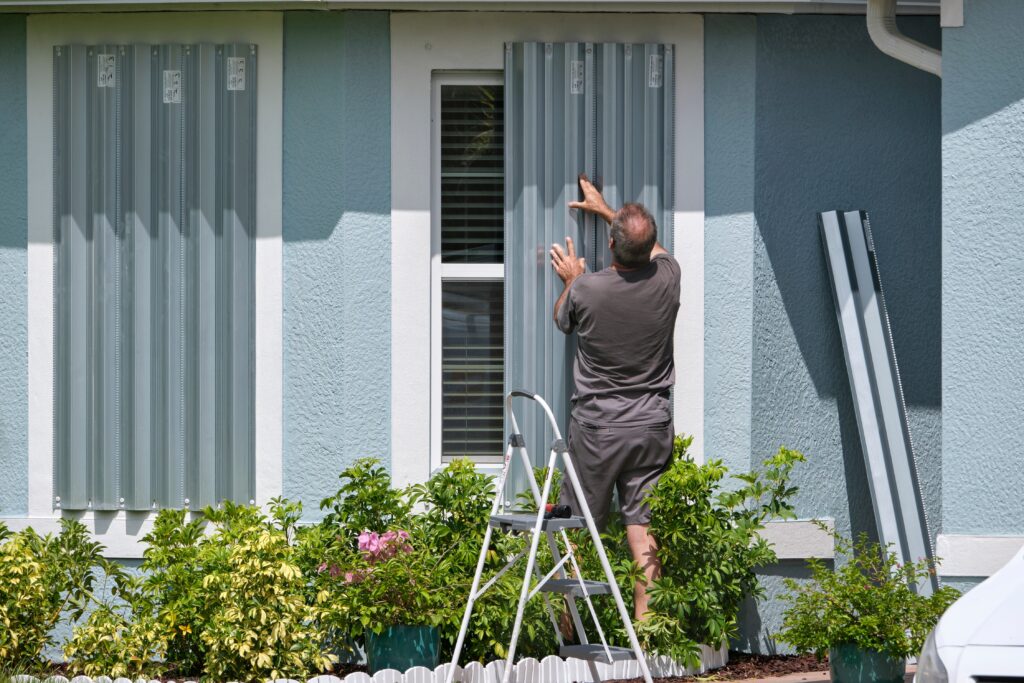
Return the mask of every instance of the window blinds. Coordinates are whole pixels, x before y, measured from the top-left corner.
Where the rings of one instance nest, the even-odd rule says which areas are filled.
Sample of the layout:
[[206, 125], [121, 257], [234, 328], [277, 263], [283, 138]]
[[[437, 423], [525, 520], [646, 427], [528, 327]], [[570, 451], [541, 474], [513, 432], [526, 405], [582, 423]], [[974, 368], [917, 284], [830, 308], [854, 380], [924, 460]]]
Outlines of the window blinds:
[[446, 85], [441, 86], [440, 158], [441, 162], [441, 230], [442, 262], [447, 263], [501, 263], [504, 257], [503, 206], [503, 93], [500, 85]]
[[249, 45], [60, 45], [54, 48], [54, 144], [55, 346], [54, 503], [61, 509], [139, 510], [157, 507], [203, 506], [226, 498], [247, 501], [254, 495], [254, 271], [256, 148], [256, 47]]
[[[563, 287], [550, 266], [548, 252], [552, 243], [562, 243], [571, 235], [592, 271], [610, 265], [605, 224], [566, 209], [568, 202], [578, 198], [577, 174], [584, 172], [601, 185], [610, 204], [616, 208], [626, 201], [642, 201], [657, 219], [661, 244], [671, 250], [672, 221], [674, 76], [672, 46], [655, 44], [527, 43], [507, 43], [505, 54], [505, 91], [506, 387], [540, 393], [551, 405], [561, 425], [566, 429], [572, 388], [571, 367], [575, 350], [573, 337], [565, 337], [552, 323], [552, 308]], [[539, 465], [550, 449], [552, 436], [529, 405], [519, 421], [531, 454]], [[512, 471], [510, 491], [524, 490], [523, 472]]]

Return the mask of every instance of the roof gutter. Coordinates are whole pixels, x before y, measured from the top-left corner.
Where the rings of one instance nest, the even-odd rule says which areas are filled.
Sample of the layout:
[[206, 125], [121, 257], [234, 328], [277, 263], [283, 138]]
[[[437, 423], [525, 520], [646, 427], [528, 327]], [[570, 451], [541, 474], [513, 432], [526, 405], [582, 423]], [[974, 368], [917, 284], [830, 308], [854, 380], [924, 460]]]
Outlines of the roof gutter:
[[941, 77], [941, 52], [908, 37], [901, 32], [896, 23], [896, 10], [897, 0], [867, 0], [867, 28], [872, 41], [883, 53], [917, 68]]

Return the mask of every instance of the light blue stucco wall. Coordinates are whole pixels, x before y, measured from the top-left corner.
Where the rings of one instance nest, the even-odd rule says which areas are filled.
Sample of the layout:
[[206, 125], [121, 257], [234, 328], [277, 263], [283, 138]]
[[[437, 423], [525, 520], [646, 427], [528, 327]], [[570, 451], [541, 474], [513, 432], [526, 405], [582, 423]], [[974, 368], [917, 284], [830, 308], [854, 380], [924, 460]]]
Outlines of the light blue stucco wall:
[[304, 501], [306, 517], [317, 517], [319, 501], [337, 488], [337, 473], [358, 457], [375, 456], [390, 464], [390, 63], [389, 18], [387, 12], [288, 12], [284, 21], [284, 152], [283, 187], [284, 235], [284, 450], [283, 495]]
[[[841, 532], [874, 531], [873, 513], [816, 216], [822, 210], [862, 208], [870, 211], [926, 501], [935, 534], [941, 525], [940, 278], [940, 80], [886, 57], [870, 43], [862, 16], [764, 16], [705, 18], [706, 156], [707, 160], [705, 306], [706, 452], [736, 467], [753, 467], [782, 444], [803, 451], [809, 459], [795, 470], [797, 513], [803, 517], [832, 517]], [[772, 651], [769, 634], [778, 629], [782, 605], [775, 598], [785, 576], [806, 576], [802, 563], [783, 563], [762, 573], [769, 598], [745, 610], [741, 648]], [[906, 33], [935, 45], [940, 39], [937, 18], [900, 19]]]
[[0, 152], [0, 293], [0, 384], [4, 397], [0, 404], [0, 471], [3, 475], [3, 484], [0, 488], [0, 517], [26, 514], [28, 465], [27, 434], [27, 187], [25, 45], [26, 24], [24, 15], [0, 15]]
[[942, 395], [944, 410], [943, 433], [943, 531], [954, 534], [1024, 535], [1024, 507], [1021, 503], [1024, 474], [1022, 462], [1024, 387], [1024, 270], [1024, 53], [1021, 49], [1024, 4], [1016, 0], [972, 0], [966, 3], [964, 27], [943, 29], [942, 181], [943, 185]]
[[744, 471], [750, 468], [751, 442], [751, 408], [753, 284], [755, 167], [756, 36], [757, 18], [750, 15], [711, 15], [705, 18], [705, 257], [705, 403], [704, 426], [705, 453], [711, 458], [721, 458], [731, 471]]

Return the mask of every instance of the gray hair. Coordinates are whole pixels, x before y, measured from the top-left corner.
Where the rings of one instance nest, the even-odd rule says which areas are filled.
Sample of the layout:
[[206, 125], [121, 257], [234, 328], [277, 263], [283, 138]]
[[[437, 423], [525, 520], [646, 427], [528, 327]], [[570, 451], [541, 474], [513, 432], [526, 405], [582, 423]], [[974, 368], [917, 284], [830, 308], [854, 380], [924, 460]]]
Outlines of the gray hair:
[[657, 228], [654, 218], [644, 206], [638, 203], [626, 203], [616, 214], [610, 226], [610, 234], [613, 241], [612, 251], [617, 263], [628, 268], [642, 267], [650, 262], [650, 254], [657, 240]]

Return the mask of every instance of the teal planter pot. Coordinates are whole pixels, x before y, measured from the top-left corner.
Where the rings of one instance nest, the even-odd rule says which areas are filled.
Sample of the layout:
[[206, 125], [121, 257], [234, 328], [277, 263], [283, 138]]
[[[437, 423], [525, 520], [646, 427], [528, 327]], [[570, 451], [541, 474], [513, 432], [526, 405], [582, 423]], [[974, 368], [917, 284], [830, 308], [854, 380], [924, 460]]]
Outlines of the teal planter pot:
[[864, 649], [851, 645], [841, 645], [829, 649], [830, 674], [832, 683], [903, 683], [906, 670], [905, 659], [893, 657], [885, 653]]
[[370, 675], [384, 669], [393, 669], [403, 672], [415, 666], [423, 666], [432, 670], [438, 666], [440, 649], [439, 632], [436, 627], [422, 626], [393, 626], [383, 630], [379, 635], [370, 631], [366, 631], [366, 656]]

